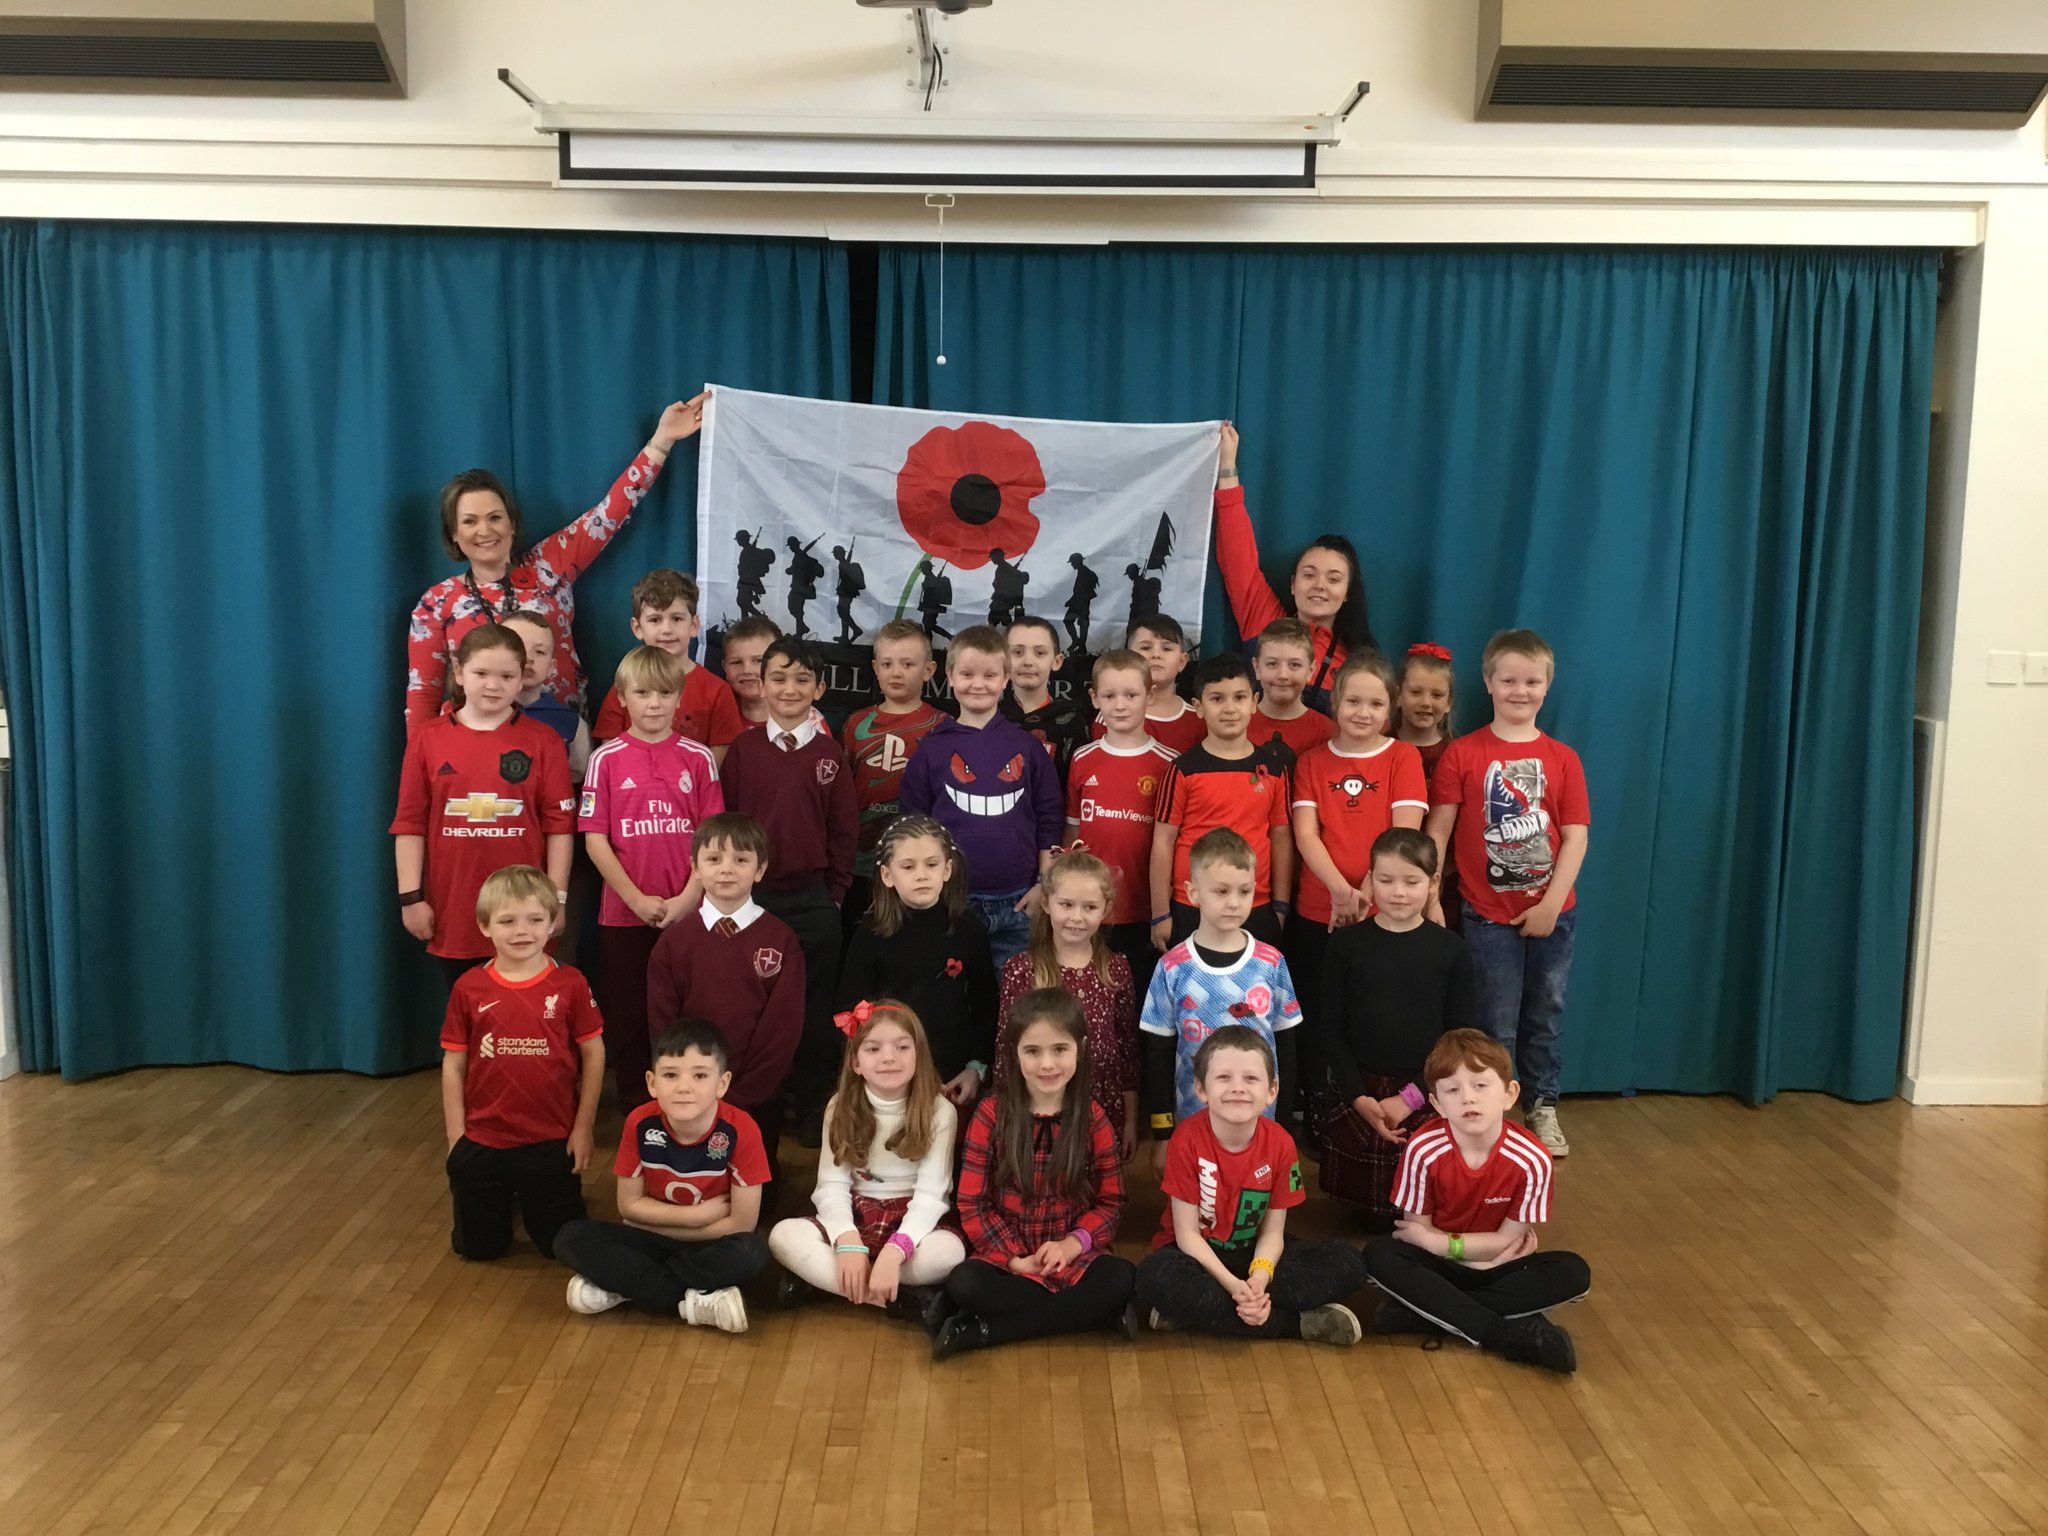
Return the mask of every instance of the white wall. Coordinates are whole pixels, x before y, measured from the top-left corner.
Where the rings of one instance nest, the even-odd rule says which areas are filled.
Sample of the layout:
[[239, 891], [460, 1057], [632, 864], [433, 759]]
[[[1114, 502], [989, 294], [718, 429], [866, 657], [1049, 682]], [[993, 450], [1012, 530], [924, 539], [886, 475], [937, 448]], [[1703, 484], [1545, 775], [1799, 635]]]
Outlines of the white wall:
[[[1332, 108], [1359, 77], [1374, 85], [1315, 195], [1219, 200], [964, 197], [947, 221], [949, 238], [1068, 240], [1171, 238], [1434, 242], [1520, 241], [1875, 244], [1981, 247], [1966, 302], [1975, 312], [1974, 343], [1945, 346], [1953, 582], [1937, 614], [1921, 701], [1947, 713], [1944, 795], [1933, 816], [1935, 850], [1906, 1086], [1917, 1098], [2042, 1102], [2048, 1065], [2048, 936], [2036, 890], [2048, 865], [2048, 823], [2031, 792], [2048, 751], [2048, 688], [1996, 689], [1983, 681], [1987, 649], [2048, 650], [2048, 176], [2042, 120], [2019, 132], [1477, 124], [1471, 118], [1477, 0], [1306, 0], [1262, 6], [1224, 0], [1003, 0], [946, 26], [954, 85], [938, 109], [958, 116], [1083, 112], [1280, 114]], [[412, 98], [396, 103], [9, 95], [0, 124], [0, 214], [784, 232], [856, 238], [930, 238], [933, 222], [917, 194], [837, 197], [553, 189], [554, 154], [494, 72], [508, 65], [550, 101], [678, 110], [911, 113], [903, 18], [840, 0], [576, 0], [412, 0]]]

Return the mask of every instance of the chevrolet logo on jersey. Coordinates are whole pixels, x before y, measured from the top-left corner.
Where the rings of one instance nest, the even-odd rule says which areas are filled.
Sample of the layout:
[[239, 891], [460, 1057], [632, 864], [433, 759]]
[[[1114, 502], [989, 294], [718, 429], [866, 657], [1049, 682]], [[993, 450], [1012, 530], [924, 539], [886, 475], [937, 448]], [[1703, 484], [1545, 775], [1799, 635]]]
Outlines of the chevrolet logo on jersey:
[[460, 817], [470, 824], [492, 824], [503, 818], [517, 818], [523, 811], [523, 800], [503, 799], [488, 791], [480, 791], [461, 797], [450, 798], [446, 803], [446, 815], [453, 817]]

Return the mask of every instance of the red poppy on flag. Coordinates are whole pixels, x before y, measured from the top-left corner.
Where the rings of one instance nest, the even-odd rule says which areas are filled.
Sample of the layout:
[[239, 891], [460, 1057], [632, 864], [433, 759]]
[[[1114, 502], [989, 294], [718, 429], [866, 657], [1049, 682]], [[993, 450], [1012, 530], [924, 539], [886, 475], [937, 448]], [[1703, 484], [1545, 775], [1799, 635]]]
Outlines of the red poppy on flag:
[[927, 555], [967, 570], [986, 566], [997, 549], [1013, 562], [1034, 545], [1041, 525], [1030, 504], [1046, 490], [1046, 479], [1035, 447], [1019, 432], [984, 421], [969, 421], [957, 428], [936, 426], [913, 443], [897, 476], [897, 510], [903, 528]]

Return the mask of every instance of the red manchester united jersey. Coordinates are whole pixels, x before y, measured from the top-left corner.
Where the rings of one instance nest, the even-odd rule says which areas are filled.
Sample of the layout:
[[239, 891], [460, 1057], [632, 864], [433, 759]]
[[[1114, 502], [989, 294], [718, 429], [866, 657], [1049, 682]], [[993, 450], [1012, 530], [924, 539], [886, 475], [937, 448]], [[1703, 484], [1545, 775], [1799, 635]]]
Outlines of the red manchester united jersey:
[[492, 945], [477, 926], [474, 904], [485, 877], [514, 863], [544, 866], [547, 835], [573, 833], [575, 808], [565, 749], [559, 735], [547, 725], [517, 714], [493, 730], [475, 730], [451, 715], [431, 719], [417, 728], [406, 748], [392, 833], [426, 838], [424, 890], [435, 919], [429, 953], [450, 958], [477, 958], [492, 955]]
[[602, 1022], [585, 979], [579, 971], [551, 961], [533, 977], [515, 983], [500, 976], [494, 963], [473, 968], [458, 979], [451, 993], [439, 1043], [445, 1051], [466, 1053], [464, 1134], [469, 1140], [498, 1149], [566, 1139], [574, 1126], [580, 1080], [580, 1044], [602, 1035]]
[[1117, 897], [1104, 921], [1117, 924], [1147, 921], [1149, 903], [1149, 863], [1157, 797], [1175, 755], [1171, 750], [1149, 739], [1140, 748], [1113, 748], [1100, 739], [1077, 750], [1069, 766], [1066, 817], [1077, 829], [1076, 837], [1115, 871]]
[[1412, 1135], [1399, 1161], [1393, 1193], [1393, 1205], [1411, 1215], [1427, 1216], [1436, 1229], [1451, 1233], [1496, 1232], [1506, 1219], [1535, 1225], [1548, 1219], [1553, 1160], [1541, 1141], [1513, 1121], [1504, 1119], [1499, 1137], [1478, 1168], [1470, 1167], [1456, 1144], [1448, 1121], [1438, 1120]]

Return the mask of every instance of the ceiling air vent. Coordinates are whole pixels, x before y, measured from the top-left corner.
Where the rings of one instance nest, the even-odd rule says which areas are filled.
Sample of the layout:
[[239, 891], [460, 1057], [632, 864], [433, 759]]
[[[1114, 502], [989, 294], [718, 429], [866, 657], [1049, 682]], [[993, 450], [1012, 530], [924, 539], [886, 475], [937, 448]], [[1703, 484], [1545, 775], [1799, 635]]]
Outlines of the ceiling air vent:
[[1780, 122], [2015, 128], [2024, 124], [2048, 94], [2048, 4], [2014, 4], [2009, 0], [1950, 0], [1938, 7], [1898, 0], [1660, 0], [1482, 0], [1477, 115], [1493, 119], [1605, 121]]
[[404, 0], [84, 0], [0, 0], [0, 89], [351, 95], [404, 95]]

